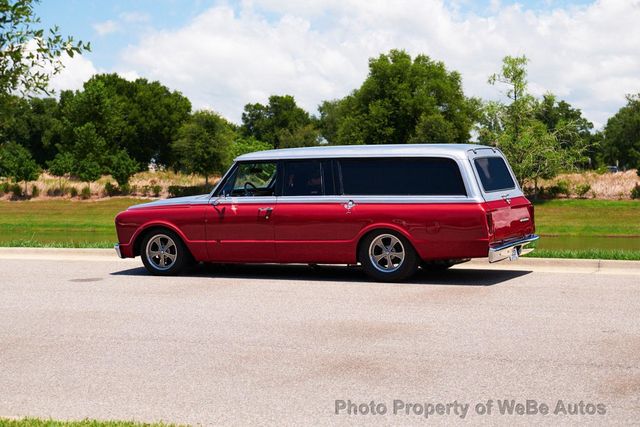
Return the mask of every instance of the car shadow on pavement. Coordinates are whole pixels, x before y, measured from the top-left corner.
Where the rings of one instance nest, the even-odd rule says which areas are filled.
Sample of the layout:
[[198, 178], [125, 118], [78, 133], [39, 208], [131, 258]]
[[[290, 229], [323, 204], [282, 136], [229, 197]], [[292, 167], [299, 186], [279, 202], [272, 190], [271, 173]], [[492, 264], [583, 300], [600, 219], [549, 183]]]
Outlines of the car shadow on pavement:
[[[180, 277], [207, 277], [211, 278], [281, 280], [314, 281], [329, 281], [375, 283], [375, 281], [366, 276], [361, 268], [349, 266], [322, 265], [313, 267], [305, 265], [245, 264], [201, 264], [184, 273]], [[410, 279], [402, 283], [411, 284], [434, 285], [475, 286], [490, 286], [502, 283], [531, 273], [531, 271], [460, 268], [454, 268], [446, 271], [434, 272], [420, 270]], [[147, 276], [151, 275], [142, 267], [110, 273], [114, 275], [139, 276]]]

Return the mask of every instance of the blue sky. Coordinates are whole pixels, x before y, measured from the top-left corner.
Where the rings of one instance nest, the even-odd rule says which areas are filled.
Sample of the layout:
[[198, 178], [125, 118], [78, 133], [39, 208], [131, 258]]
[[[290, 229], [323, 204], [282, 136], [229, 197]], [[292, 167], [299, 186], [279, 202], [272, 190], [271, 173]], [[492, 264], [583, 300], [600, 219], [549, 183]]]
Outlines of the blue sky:
[[212, 109], [237, 122], [245, 103], [265, 102], [270, 94], [291, 94], [305, 108], [315, 114], [320, 101], [342, 97], [358, 86], [366, 76], [368, 59], [394, 48], [406, 49], [412, 55], [423, 54], [444, 62], [449, 69], [460, 71], [466, 94], [489, 99], [500, 99], [500, 89], [487, 84], [487, 76], [499, 70], [503, 56], [526, 54], [529, 58], [530, 89], [536, 96], [551, 91], [580, 109], [599, 127], [624, 103], [624, 94], [640, 92], [640, 0], [529, 0], [516, 2], [504, 0], [399, 0], [392, 2], [385, 0], [247, 0], [237, 1], [193, 0], [43, 0], [35, 9], [45, 26], [60, 25], [61, 32], [92, 43], [92, 51], [67, 63], [67, 68], [51, 82], [55, 90], [76, 89], [95, 72], [117, 72], [128, 78], [144, 77], [158, 81], [189, 96], [195, 107]]
[[[59, 25], [64, 34], [71, 34], [79, 39], [92, 42], [92, 51], [86, 55], [100, 68], [108, 69], [115, 65], [120, 50], [130, 44], [136, 41], [148, 31], [155, 29], [171, 30], [182, 27], [199, 14], [217, 4], [229, 5], [237, 11], [240, 7], [240, 2], [224, 2], [212, 0], [128, 0], [43, 0], [36, 8], [36, 12], [46, 26]], [[594, 0], [527, 0], [525, 1], [501, 1], [502, 6], [518, 4], [524, 9], [535, 10], [548, 10], [589, 4]], [[483, 16], [490, 15], [493, 11], [490, 0], [449, 1], [448, 6], [462, 14], [472, 13]], [[110, 21], [115, 22], [121, 21], [124, 16], [137, 16], [138, 20], [121, 26], [110, 34], [100, 35], [94, 26]], [[278, 14], [272, 14], [267, 10], [262, 10], [264, 16], [272, 20], [278, 18]]]

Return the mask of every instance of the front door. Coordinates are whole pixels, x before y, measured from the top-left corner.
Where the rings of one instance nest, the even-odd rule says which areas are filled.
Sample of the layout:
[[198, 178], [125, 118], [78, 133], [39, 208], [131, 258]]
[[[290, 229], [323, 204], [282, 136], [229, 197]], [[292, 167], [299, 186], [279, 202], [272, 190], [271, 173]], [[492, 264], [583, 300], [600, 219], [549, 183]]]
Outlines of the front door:
[[247, 162], [238, 164], [223, 186], [211, 200], [207, 210], [206, 221], [207, 253], [212, 262], [275, 262], [274, 226], [272, 217], [276, 214], [276, 199], [275, 195], [277, 162]]

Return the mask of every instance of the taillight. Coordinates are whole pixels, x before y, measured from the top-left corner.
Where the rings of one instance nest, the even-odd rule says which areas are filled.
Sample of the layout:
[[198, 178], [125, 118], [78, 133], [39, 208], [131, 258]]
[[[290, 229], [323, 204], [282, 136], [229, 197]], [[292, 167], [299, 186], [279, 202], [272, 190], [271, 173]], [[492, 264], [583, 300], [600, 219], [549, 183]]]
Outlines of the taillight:
[[488, 230], [488, 234], [491, 236], [493, 235], [495, 231], [492, 216], [493, 215], [489, 212], [486, 213], [486, 214]]
[[532, 229], [532, 233], [535, 233], [535, 220], [534, 215], [535, 211], [533, 203], [528, 206], [528, 209], [530, 218], [530, 222]]

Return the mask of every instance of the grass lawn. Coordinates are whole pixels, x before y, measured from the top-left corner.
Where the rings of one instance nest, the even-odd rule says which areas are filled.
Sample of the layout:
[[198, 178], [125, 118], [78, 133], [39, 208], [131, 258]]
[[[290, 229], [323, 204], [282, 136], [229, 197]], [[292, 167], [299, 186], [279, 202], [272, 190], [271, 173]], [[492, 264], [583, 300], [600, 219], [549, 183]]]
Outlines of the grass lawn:
[[153, 423], [152, 424], [124, 421], [101, 421], [93, 420], [71, 421], [63, 421], [49, 420], [33, 418], [14, 419], [0, 418], [0, 426], [5, 427], [148, 427], [164, 427], [173, 426], [173, 424]]
[[626, 200], [615, 201], [607, 200], [599, 200], [561, 199], [541, 202], [535, 204], [535, 217], [537, 232], [542, 235], [579, 236], [585, 237], [590, 236], [631, 236], [640, 237], [640, 201]]
[[[640, 201], [578, 200], [548, 200], [536, 204], [536, 219], [537, 233], [543, 236], [531, 256], [546, 257], [620, 259], [631, 259], [640, 260]], [[76, 201], [51, 199], [27, 201], [0, 201], [0, 246], [11, 247], [74, 247], [111, 248], [116, 239], [113, 221], [116, 214], [131, 205], [148, 201], [143, 199], [125, 198], [113, 198], [94, 201]]]
[[52, 199], [25, 201], [0, 201], [0, 246], [42, 246], [65, 247], [112, 247], [116, 239], [114, 224], [114, 218], [117, 213], [124, 210], [131, 205], [148, 201], [143, 199], [121, 198], [112, 198], [95, 201], [74, 201], [59, 199]]

